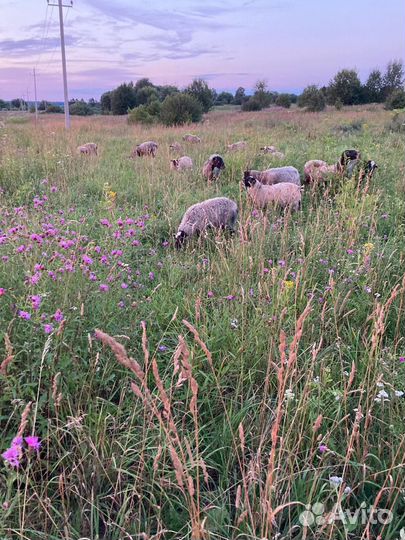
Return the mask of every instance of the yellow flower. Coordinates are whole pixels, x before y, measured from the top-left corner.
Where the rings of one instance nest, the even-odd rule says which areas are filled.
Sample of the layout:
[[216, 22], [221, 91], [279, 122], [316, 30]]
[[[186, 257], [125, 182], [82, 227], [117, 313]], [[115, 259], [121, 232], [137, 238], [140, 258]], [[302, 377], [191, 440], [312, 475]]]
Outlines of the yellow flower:
[[107, 198], [111, 201], [115, 201], [117, 193], [113, 191], [108, 191], [107, 194]]
[[294, 286], [294, 281], [290, 280], [285, 280], [284, 283], [284, 288], [288, 290], [293, 288]]
[[368, 242], [364, 244], [363, 248], [365, 253], [368, 255], [372, 252], [374, 248], [374, 244], [369, 242]]

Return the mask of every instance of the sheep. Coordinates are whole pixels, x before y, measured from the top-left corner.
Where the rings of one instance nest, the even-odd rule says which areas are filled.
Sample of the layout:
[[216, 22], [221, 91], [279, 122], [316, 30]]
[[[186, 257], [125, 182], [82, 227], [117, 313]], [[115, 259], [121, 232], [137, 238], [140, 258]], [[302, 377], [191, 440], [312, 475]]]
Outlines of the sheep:
[[131, 155], [132, 158], [136, 157], [149, 156], [155, 157], [158, 148], [158, 144], [156, 142], [152, 141], [146, 141], [136, 146]]
[[173, 151], [178, 154], [179, 153], [182, 151], [182, 147], [180, 143], [176, 142], [169, 144], [169, 148], [172, 152]]
[[353, 174], [355, 167], [359, 164], [360, 154], [357, 150], [351, 149], [343, 152], [338, 162], [334, 165], [330, 165], [326, 162], [322, 160], [311, 160], [305, 163], [304, 170], [305, 182], [310, 183], [324, 181], [328, 174], [337, 174], [337, 173], [351, 177]]
[[238, 141], [238, 142], [230, 144], [227, 146], [228, 150], [232, 151], [236, 151], [243, 150], [245, 147], [246, 149], [247, 143], [244, 141]]
[[191, 134], [187, 134], [182, 137], [183, 141], [185, 141], [193, 143], [200, 143], [201, 141], [201, 139], [197, 136]]
[[295, 167], [289, 166], [282, 167], [272, 168], [262, 171], [252, 170], [248, 170], [243, 173], [245, 178], [251, 176], [255, 178], [265, 185], [272, 185], [282, 183], [291, 183], [296, 185], [301, 186], [300, 176], [298, 171]]
[[170, 164], [170, 168], [173, 170], [180, 171], [189, 170], [193, 168], [193, 162], [191, 158], [187, 156], [183, 156], [179, 158], [171, 160]]
[[224, 159], [218, 154], [212, 154], [208, 159], [203, 166], [202, 172], [204, 177], [209, 181], [211, 181], [218, 178], [220, 174], [221, 170], [225, 169]]
[[273, 157], [280, 159], [284, 159], [285, 157], [284, 153], [281, 152], [276, 150], [277, 149], [273, 146], [265, 146], [259, 149], [262, 151], [263, 151], [264, 154], [272, 154]]
[[238, 215], [238, 211], [237, 204], [231, 199], [224, 197], [217, 197], [194, 204], [187, 209], [181, 221], [175, 236], [175, 243], [176, 249], [180, 249], [186, 238], [194, 235], [198, 235], [202, 232], [209, 228], [222, 229], [228, 229], [233, 233]]
[[284, 209], [288, 207], [296, 211], [300, 209], [301, 205], [301, 188], [295, 184], [286, 182], [269, 185], [265, 185], [252, 176], [244, 177], [244, 184], [249, 196], [253, 202], [254, 206], [259, 208], [264, 209], [270, 204], [280, 207]]
[[77, 148], [77, 152], [80, 154], [91, 155], [91, 154], [98, 155], [98, 147], [96, 143], [87, 143], [83, 145], [82, 145]]

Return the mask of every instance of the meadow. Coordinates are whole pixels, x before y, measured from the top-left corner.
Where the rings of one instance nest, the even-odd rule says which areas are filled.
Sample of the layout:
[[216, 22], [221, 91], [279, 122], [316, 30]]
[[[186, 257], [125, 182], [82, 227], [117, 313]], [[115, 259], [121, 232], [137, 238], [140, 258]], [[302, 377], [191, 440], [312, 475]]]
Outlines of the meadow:
[[[392, 113], [374, 105], [312, 113], [277, 108], [254, 113], [214, 109], [201, 124], [176, 128], [128, 126], [124, 117], [74, 118], [68, 133], [60, 116], [43, 115], [36, 126], [33, 117], [4, 118], [0, 132], [0, 432], [0, 538], [10, 540], [236, 539], [241, 540], [286, 539], [398, 539], [405, 524], [404, 431], [405, 401], [405, 139], [393, 126]], [[334, 164], [345, 148], [356, 148], [379, 167], [368, 189], [358, 188], [355, 180], [334, 178], [326, 187], [305, 191], [302, 212], [285, 215], [274, 209], [263, 214], [253, 209], [241, 185], [244, 169], [290, 164], [301, 170], [308, 159], [323, 159]], [[238, 234], [210, 233], [192, 241], [179, 253], [173, 248], [173, 236], [188, 205], [218, 195], [231, 196], [239, 205]], [[196, 165], [192, 173], [182, 174], [169, 170], [169, 145], [189, 132], [201, 136], [202, 144], [181, 143]], [[201, 175], [201, 165], [213, 151], [224, 155], [226, 168], [216, 183], [208, 185]], [[135, 144], [152, 139], [160, 143], [157, 158], [128, 159]], [[90, 141], [98, 143], [99, 157], [77, 155], [76, 146]], [[286, 155], [282, 162], [259, 152], [260, 146], [273, 144]], [[245, 139], [249, 146], [241, 152], [227, 153], [226, 144]]]

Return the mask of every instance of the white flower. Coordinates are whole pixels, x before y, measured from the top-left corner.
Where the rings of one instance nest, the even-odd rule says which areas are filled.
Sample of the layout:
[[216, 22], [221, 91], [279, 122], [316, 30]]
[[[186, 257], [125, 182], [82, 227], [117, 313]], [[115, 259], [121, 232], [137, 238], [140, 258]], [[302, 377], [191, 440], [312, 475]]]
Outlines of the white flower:
[[380, 382], [377, 382], [376, 385], [377, 387], [382, 388], [384, 387], [384, 383]]
[[404, 392], [403, 391], [395, 390], [395, 392], [394, 392], [396, 397], [400, 397], [404, 396]]
[[384, 390], [380, 390], [377, 395], [374, 399], [375, 402], [382, 402], [389, 401], [389, 397], [388, 393]]
[[330, 484], [332, 487], [336, 487], [340, 486], [343, 482], [343, 478], [341, 477], [336, 476], [332, 476], [328, 478], [330, 479], [329, 480]]
[[345, 495], [346, 494], [349, 494], [352, 490], [350, 486], [346, 486], [344, 490]]
[[313, 381], [315, 384], [319, 384], [320, 382], [320, 378], [321, 377], [317, 376], [313, 379]]
[[294, 400], [295, 398], [295, 393], [290, 389], [286, 389], [284, 397], [289, 401]]

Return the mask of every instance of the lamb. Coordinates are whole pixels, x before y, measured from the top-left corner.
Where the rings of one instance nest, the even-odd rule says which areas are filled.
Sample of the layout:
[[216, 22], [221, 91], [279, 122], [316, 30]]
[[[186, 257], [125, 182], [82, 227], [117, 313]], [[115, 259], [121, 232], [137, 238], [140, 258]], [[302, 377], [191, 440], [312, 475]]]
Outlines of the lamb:
[[180, 143], [176, 142], [169, 144], [169, 148], [172, 152], [173, 151], [178, 154], [179, 153], [182, 151], [182, 147]]
[[290, 208], [293, 210], [298, 211], [301, 206], [301, 189], [298, 185], [291, 183], [279, 183], [271, 185], [265, 185], [252, 176], [244, 177], [244, 184], [251, 199], [255, 207], [265, 209], [269, 204], [284, 208]]
[[334, 165], [330, 165], [326, 162], [322, 160], [311, 160], [305, 163], [304, 168], [304, 174], [306, 183], [312, 183], [326, 180], [325, 179], [328, 174], [337, 174], [337, 173], [351, 177], [353, 174], [354, 170], [360, 159], [360, 153], [356, 150], [350, 149], [343, 152], [338, 162]]
[[280, 159], [284, 159], [285, 157], [284, 153], [281, 152], [276, 150], [277, 149], [273, 146], [265, 146], [260, 149], [261, 150], [262, 150], [264, 154], [272, 154], [273, 157]]
[[231, 199], [224, 197], [218, 197], [203, 201], [193, 205], [187, 209], [182, 219], [175, 237], [175, 243], [176, 249], [180, 249], [184, 243], [186, 238], [194, 235], [198, 235], [202, 232], [209, 228], [222, 229], [230, 229], [233, 233], [238, 214], [237, 204]]
[[200, 143], [201, 141], [201, 139], [197, 136], [191, 134], [187, 134], [182, 137], [183, 141], [185, 141], [193, 143]]
[[221, 170], [225, 169], [224, 159], [218, 154], [212, 154], [208, 159], [203, 166], [202, 172], [204, 177], [209, 181], [211, 181], [218, 178], [220, 174]]
[[244, 141], [238, 141], [238, 142], [230, 144], [227, 146], [228, 150], [232, 151], [236, 151], [243, 150], [245, 147], [246, 149], [247, 143]]
[[137, 157], [150, 156], [155, 157], [158, 148], [158, 144], [156, 142], [152, 141], [146, 141], [136, 146], [131, 155], [132, 158], [139, 156]]
[[179, 158], [171, 160], [170, 164], [170, 168], [173, 170], [180, 171], [189, 170], [193, 168], [193, 162], [191, 158], [187, 156], [183, 156]]
[[298, 171], [295, 167], [289, 166], [282, 167], [272, 168], [263, 171], [253, 170], [248, 170], [244, 172], [244, 178], [251, 176], [258, 180], [265, 185], [272, 185], [282, 183], [289, 183], [301, 186], [300, 176]]
[[81, 154], [90, 155], [95, 154], [93, 155], [98, 155], [98, 147], [96, 143], [87, 143], [83, 145], [82, 145], [77, 148], [78, 153]]

